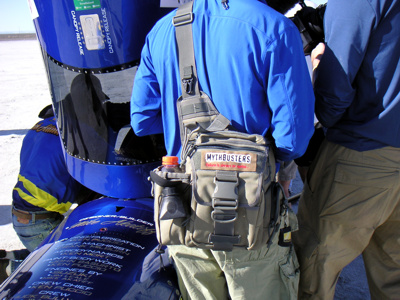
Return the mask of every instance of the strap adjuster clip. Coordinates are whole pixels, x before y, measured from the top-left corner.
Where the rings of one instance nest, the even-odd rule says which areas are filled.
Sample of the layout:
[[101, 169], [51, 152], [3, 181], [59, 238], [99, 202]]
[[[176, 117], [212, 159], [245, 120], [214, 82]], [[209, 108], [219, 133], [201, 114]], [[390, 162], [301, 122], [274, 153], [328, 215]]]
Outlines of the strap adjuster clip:
[[192, 94], [194, 92], [194, 88], [195, 78], [193, 72], [193, 66], [188, 66], [183, 68], [183, 73], [182, 80], [183, 88], [184, 88], [186, 93], [188, 94]]
[[175, 16], [172, 18], [172, 22], [173, 26], [178, 27], [176, 26], [181, 26], [187, 24], [192, 23], [193, 19], [193, 13], [191, 12], [189, 12], [184, 14]]
[[186, 93], [188, 94], [192, 94], [194, 89], [193, 90], [194, 85], [194, 81], [193, 77], [191, 78], [182, 79], [182, 82]]

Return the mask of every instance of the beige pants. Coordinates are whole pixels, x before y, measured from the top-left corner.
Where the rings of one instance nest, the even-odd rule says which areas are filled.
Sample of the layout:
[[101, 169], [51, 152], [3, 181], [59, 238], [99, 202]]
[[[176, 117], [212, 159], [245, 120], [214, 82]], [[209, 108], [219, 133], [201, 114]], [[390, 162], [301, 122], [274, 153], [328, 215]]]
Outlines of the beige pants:
[[293, 247], [282, 247], [278, 245], [278, 234], [276, 234], [273, 243], [269, 248], [265, 246], [259, 250], [250, 250], [235, 249], [230, 252], [206, 250], [182, 246], [168, 246], [169, 253], [173, 260], [178, 274], [179, 284], [182, 293], [183, 299], [225, 300], [229, 297], [233, 300], [242, 300], [249, 299], [253, 300], [264, 299], [273, 300], [277, 299], [286, 300], [297, 299], [298, 280], [299, 276], [297, 259]]
[[300, 200], [298, 215], [300, 230], [293, 235], [300, 264], [300, 276], [299, 299], [333, 299], [337, 280], [343, 268], [361, 254], [363, 255], [370, 291], [372, 299], [400, 299], [400, 149], [391, 147], [363, 152], [356, 151], [325, 141], [322, 145], [316, 159], [310, 168], [302, 196]]

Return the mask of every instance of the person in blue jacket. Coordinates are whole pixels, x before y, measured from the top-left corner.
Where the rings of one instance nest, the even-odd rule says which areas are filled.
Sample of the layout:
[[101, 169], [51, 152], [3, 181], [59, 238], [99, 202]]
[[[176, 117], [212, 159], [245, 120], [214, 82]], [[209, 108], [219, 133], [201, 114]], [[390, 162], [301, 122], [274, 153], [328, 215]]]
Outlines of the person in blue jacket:
[[294, 234], [294, 238], [301, 267], [300, 299], [333, 299], [337, 280], [342, 269], [362, 253], [372, 299], [398, 299], [400, 294], [400, 179], [400, 13], [400, 0], [381, 0], [328, 0], [324, 18], [325, 45], [321, 43], [313, 52], [315, 71], [316, 116], [326, 130], [326, 138], [308, 172], [304, 193], [300, 201], [298, 214], [300, 230]]
[[[271, 135], [276, 145], [276, 159], [283, 161], [289, 161], [303, 154], [313, 133], [314, 99], [310, 78], [304, 56], [299, 32], [293, 23], [282, 14], [269, 7], [265, 1], [251, 0], [232, 0], [222, 2], [218, 0], [195, 0], [193, 8], [194, 20], [192, 24], [195, 56], [200, 89], [209, 95], [219, 112], [230, 120], [235, 129], [244, 132]], [[197, 299], [227, 299], [228, 295], [233, 299], [264, 299], [270, 295], [272, 299], [297, 299], [297, 262], [291, 247], [279, 247], [276, 238], [270, 248], [265, 246], [258, 250], [235, 249], [231, 252], [206, 250], [179, 246], [168, 247], [181, 281], [180, 285], [184, 298]], [[141, 61], [135, 78], [131, 102], [131, 124], [137, 136], [164, 133], [167, 155], [180, 156], [181, 145], [176, 103], [181, 93], [181, 87], [174, 27], [172, 21], [175, 11], [160, 20], [148, 35], [142, 52]], [[297, 1], [275, 1], [290, 9]]]
[[80, 184], [70, 175], [67, 169], [52, 107], [48, 106], [38, 115], [44, 119], [35, 124], [28, 132], [24, 138], [20, 154], [20, 169], [17, 182], [12, 192], [12, 209], [13, 227], [19, 238], [28, 251], [32, 252], [44, 239], [63, 219], [63, 214], [67, 212], [73, 203], [89, 198], [91, 191]]
[[51, 104], [42, 110], [39, 115], [43, 120], [34, 125], [25, 135], [20, 152], [20, 169], [17, 182], [12, 193], [12, 221], [15, 232], [26, 249], [8, 251], [0, 249], [0, 282], [4, 281], [22, 262], [49, 234], [64, 218], [62, 214], [66, 212], [74, 202], [83, 202], [96, 194], [82, 186], [69, 175], [64, 159], [53, 110]]

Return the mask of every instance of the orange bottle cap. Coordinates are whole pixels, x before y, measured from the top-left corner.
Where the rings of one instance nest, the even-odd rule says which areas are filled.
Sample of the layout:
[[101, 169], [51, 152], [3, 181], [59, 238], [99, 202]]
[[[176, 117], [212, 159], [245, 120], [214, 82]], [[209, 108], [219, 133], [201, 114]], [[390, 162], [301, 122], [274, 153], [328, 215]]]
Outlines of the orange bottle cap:
[[178, 161], [179, 160], [177, 156], [163, 156], [162, 159], [162, 164], [165, 165], [177, 165], [179, 164]]

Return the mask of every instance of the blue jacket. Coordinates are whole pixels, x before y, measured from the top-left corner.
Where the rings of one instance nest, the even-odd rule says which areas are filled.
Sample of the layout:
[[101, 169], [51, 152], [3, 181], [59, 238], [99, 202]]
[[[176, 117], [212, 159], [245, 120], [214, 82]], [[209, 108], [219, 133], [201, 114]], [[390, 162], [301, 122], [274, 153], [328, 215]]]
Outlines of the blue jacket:
[[[232, 121], [232, 125], [240, 131], [265, 135], [270, 132], [275, 140], [277, 148], [277, 158], [286, 161], [302, 155], [313, 132], [314, 96], [298, 30], [291, 21], [259, 0], [229, 0], [229, 9], [225, 10], [219, 0], [195, 0], [193, 10], [194, 14], [193, 31], [194, 48], [200, 89], [209, 95], [219, 112]], [[181, 144], [180, 140], [176, 102], [181, 93], [180, 79], [175, 38], [175, 30], [172, 24], [173, 11], [158, 22], [148, 35], [142, 52], [141, 61], [135, 77], [131, 105], [131, 124], [136, 134], [140, 136], [164, 132], [166, 148], [169, 155], [179, 155]]]
[[316, 103], [316, 113], [319, 120], [327, 128], [327, 139], [331, 141], [352, 149], [360, 151], [376, 149], [388, 146], [400, 147], [400, 0], [329, 0], [327, 6], [324, 19], [324, 27], [327, 46], [316, 73], [315, 89]]
[[39, 122], [27, 133], [23, 141], [20, 156], [20, 171], [18, 177], [18, 181], [13, 191], [13, 206], [19, 209], [29, 211], [42, 211], [44, 210], [56, 212], [63, 214], [70, 208], [81, 185], [71, 177], [66, 167], [60, 139], [58, 133], [54, 116]]

